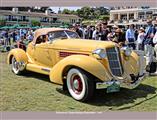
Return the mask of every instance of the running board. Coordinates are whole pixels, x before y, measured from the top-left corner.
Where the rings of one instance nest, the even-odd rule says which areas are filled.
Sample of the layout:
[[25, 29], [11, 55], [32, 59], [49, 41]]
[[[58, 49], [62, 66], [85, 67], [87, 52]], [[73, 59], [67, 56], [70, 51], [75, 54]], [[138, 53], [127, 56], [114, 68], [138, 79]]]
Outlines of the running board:
[[45, 68], [45, 67], [34, 64], [29, 63], [29, 64], [26, 65], [26, 70], [35, 72], [47, 75], [49, 75], [51, 68]]

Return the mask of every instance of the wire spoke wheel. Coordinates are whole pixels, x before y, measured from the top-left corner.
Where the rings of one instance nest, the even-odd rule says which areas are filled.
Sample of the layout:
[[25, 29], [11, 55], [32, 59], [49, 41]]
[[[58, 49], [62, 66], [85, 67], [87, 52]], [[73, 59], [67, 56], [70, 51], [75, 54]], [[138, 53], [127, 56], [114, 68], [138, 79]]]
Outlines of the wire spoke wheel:
[[17, 75], [21, 74], [22, 70], [21, 72], [21, 67], [19, 62], [18, 62], [14, 56], [13, 55], [11, 68], [14, 74], [15, 73]]

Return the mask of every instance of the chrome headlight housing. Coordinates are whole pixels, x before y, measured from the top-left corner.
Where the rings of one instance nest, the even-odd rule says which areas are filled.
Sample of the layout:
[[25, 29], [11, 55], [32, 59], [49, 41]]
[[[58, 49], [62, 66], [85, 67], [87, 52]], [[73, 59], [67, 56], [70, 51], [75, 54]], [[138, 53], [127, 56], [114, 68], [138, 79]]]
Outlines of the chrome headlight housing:
[[122, 47], [121, 50], [123, 51], [125, 56], [129, 57], [131, 55], [132, 51], [132, 49], [127, 46], [126, 47]]
[[107, 57], [105, 49], [100, 48], [95, 50], [91, 53], [98, 55], [101, 59], [103, 59]]

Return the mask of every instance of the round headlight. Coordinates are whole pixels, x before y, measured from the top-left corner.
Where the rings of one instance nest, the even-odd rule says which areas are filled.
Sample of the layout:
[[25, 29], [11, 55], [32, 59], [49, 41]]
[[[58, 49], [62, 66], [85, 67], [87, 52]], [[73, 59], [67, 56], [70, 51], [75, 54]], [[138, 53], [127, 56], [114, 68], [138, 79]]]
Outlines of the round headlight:
[[125, 56], [130, 56], [132, 52], [131, 48], [127, 47], [120, 48], [122, 49], [120, 50], [124, 51]]
[[93, 53], [93, 54], [97, 54], [100, 58], [106, 58], [106, 53], [104, 49], [99, 48], [99, 49], [94, 50]]

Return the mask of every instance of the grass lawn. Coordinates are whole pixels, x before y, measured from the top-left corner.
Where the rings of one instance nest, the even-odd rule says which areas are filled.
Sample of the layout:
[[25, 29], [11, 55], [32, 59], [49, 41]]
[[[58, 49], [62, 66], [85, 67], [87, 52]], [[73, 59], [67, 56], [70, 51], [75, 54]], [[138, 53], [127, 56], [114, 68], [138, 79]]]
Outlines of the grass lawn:
[[10, 66], [6, 64], [6, 59], [7, 53], [0, 53], [0, 111], [69, 111], [73, 112], [76, 111], [157, 111], [157, 76], [150, 76], [145, 79], [136, 89], [131, 90], [125, 89], [121, 89], [120, 93], [111, 93], [107, 94], [105, 89], [101, 90], [97, 90], [95, 96], [87, 103], [79, 102], [75, 100], [69, 95], [67, 91], [62, 91], [62, 87], [49, 82], [49, 77], [44, 75], [39, 74], [30, 72], [27, 72], [26, 75], [21, 76], [17, 76], [12, 73], [10, 69]]

